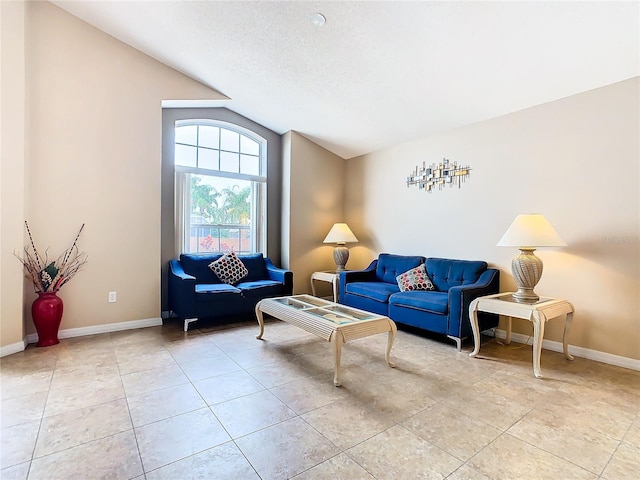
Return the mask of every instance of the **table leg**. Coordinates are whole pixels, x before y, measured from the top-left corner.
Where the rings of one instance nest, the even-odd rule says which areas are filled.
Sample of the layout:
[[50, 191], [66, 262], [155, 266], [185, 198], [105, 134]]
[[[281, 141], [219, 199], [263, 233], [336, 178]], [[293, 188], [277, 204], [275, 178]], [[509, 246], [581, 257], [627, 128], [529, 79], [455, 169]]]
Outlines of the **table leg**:
[[512, 317], [508, 315], [507, 320], [507, 329], [506, 333], [505, 344], [507, 345], [511, 343], [512, 329]]
[[566, 313], [566, 319], [563, 337], [563, 349], [565, 357], [569, 360], [574, 360], [574, 357], [569, 353], [568, 346], [568, 333], [570, 329], [572, 322], [573, 316], [573, 312]]
[[260, 309], [260, 303], [259, 301], [255, 308], [255, 313], [259, 324], [260, 330], [259, 334], [255, 337], [258, 339], [261, 339], [263, 335], [264, 331], [264, 327], [263, 314], [261, 310]]
[[341, 386], [340, 379], [340, 371], [341, 349], [342, 345], [344, 341], [343, 335], [339, 332], [335, 331], [331, 337], [331, 341], [333, 345], [334, 355], [334, 386]]
[[333, 298], [335, 303], [338, 303], [338, 275], [334, 276], [332, 283], [333, 289]]
[[474, 350], [468, 355], [471, 357], [475, 357], [478, 355], [480, 348], [480, 335], [478, 323], [477, 312], [478, 300], [474, 300], [470, 303], [469, 310], [469, 316], [473, 334], [474, 340]]
[[386, 361], [391, 368], [395, 367], [395, 365], [390, 359], [390, 353], [397, 334], [397, 328], [394, 322], [390, 320], [390, 330], [388, 336], [388, 341], [387, 348], [385, 356]]
[[533, 330], [534, 328], [533, 339], [533, 367], [535, 378], [541, 378], [543, 377], [540, 366], [541, 354], [541, 350], [544, 334], [546, 319], [545, 315], [535, 311], [532, 316]]
[[316, 297], [316, 292], [314, 280], [313, 275], [311, 278], [311, 286], [312, 296]]

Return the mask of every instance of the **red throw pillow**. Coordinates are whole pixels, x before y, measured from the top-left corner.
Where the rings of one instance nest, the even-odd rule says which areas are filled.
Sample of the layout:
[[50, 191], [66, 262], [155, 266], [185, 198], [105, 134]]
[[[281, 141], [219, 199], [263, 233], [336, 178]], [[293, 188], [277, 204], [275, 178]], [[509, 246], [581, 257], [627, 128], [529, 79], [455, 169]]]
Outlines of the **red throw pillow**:
[[396, 278], [400, 291], [413, 291], [417, 290], [426, 291], [436, 290], [428, 275], [424, 264], [421, 265], [399, 275]]

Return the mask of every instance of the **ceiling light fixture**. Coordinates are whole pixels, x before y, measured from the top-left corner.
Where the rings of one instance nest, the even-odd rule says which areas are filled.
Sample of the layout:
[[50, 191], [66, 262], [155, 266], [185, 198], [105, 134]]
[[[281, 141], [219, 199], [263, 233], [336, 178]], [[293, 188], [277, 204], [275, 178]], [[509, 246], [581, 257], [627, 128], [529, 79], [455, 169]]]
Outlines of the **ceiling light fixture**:
[[319, 27], [323, 26], [326, 22], [326, 18], [323, 14], [319, 13], [314, 13], [309, 16], [310, 23], [311, 22], [314, 26]]

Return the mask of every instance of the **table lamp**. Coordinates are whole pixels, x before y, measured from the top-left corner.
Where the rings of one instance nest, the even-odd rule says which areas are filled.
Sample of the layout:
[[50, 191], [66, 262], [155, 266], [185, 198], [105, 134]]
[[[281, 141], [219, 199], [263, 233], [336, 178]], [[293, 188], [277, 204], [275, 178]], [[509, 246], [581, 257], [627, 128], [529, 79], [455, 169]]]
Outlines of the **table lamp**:
[[336, 271], [344, 271], [349, 257], [349, 249], [344, 245], [348, 242], [357, 244], [358, 240], [346, 223], [335, 223], [322, 243], [336, 243], [337, 245], [334, 250], [333, 255], [336, 266]]
[[496, 245], [500, 246], [519, 247], [521, 254], [512, 260], [512, 272], [518, 289], [513, 295], [515, 300], [527, 302], [537, 301], [540, 297], [533, 291], [541, 277], [543, 269], [543, 263], [534, 253], [537, 247], [554, 247], [567, 245], [560, 237], [542, 214], [519, 214]]

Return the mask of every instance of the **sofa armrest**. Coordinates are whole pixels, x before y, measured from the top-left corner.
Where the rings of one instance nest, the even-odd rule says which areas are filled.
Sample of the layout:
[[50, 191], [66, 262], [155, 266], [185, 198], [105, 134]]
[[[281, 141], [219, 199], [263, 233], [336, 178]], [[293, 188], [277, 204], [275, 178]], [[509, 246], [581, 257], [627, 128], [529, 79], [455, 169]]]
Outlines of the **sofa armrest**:
[[464, 337], [463, 333], [470, 328], [470, 323], [468, 309], [471, 301], [481, 296], [499, 293], [499, 280], [500, 274], [499, 270], [490, 268], [483, 272], [476, 283], [449, 288], [449, 322], [447, 326], [447, 334], [453, 336], [460, 338]]
[[377, 281], [376, 272], [378, 261], [377, 259], [372, 261], [366, 269], [358, 270], [343, 271], [339, 273], [339, 303], [344, 303], [344, 296], [346, 288], [346, 284], [354, 282]]
[[266, 271], [268, 276], [270, 280], [277, 281], [283, 283], [288, 295], [292, 294], [293, 288], [293, 272], [289, 270], [280, 268], [275, 266], [270, 259], [265, 257], [264, 259]]
[[195, 277], [185, 273], [183, 267], [179, 261], [174, 259], [169, 261], [169, 272], [170, 278], [175, 277], [181, 280], [184, 280], [189, 283], [191, 280], [194, 286], [195, 284]]
[[169, 261], [168, 276], [168, 296], [169, 308], [180, 317], [186, 313], [195, 300], [195, 292], [196, 278], [184, 272], [183, 268], [179, 261], [174, 259]]

